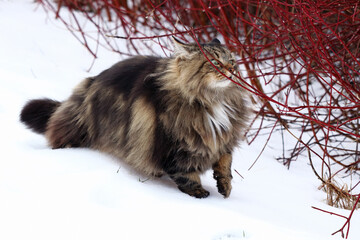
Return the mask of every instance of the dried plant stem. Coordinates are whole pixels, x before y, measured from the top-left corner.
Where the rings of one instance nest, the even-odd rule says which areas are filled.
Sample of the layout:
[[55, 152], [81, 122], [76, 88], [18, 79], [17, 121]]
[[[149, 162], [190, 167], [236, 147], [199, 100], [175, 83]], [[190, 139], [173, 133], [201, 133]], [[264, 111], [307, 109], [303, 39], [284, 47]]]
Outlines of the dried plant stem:
[[[238, 76], [244, 86], [251, 94], [251, 99], [257, 107], [247, 134], [248, 142], [253, 144], [261, 134], [269, 134], [261, 152], [253, 164], [260, 158], [261, 154], [270, 143], [271, 136], [285, 130], [298, 140], [288, 151], [283, 150], [283, 155], [280, 159], [288, 166], [307, 150], [314, 174], [318, 177], [327, 193], [337, 197], [328, 198], [332, 201], [347, 202], [350, 195], [352, 206], [347, 204], [338, 204], [352, 209], [352, 214], [359, 201], [358, 197], [360, 182], [360, 160], [359, 156], [360, 120], [360, 7], [359, 0], [337, 1], [289, 0], [280, 1], [276, 0], [261, 1], [257, 0], [229, 1], [211, 0], [166, 1], [143, 0], [35, 0], [64, 24], [84, 47], [96, 58], [99, 44], [122, 55], [143, 54], [144, 49], [149, 54], [159, 54], [154, 46], [160, 47], [164, 55], [169, 54], [171, 47], [166, 37], [175, 35], [184, 41], [206, 42], [217, 36], [238, 56], [238, 63], [243, 69], [242, 76]], [[336, 184], [335, 177], [345, 177], [350, 175], [351, 181], [356, 181], [350, 189]], [[321, 163], [321, 169], [316, 172], [310, 153]], [[94, 26], [97, 32], [89, 32], [84, 28], [88, 25]], [[348, 222], [339, 232], [344, 233], [344, 229], [350, 226], [350, 217]], [[66, 6], [70, 11], [69, 15], [60, 10]], [[86, 23], [79, 20], [81, 14]], [[299, 133], [297, 138], [293, 132]], [[258, 122], [260, 127], [254, 127]], [[127, 50], [122, 47], [125, 43]]]

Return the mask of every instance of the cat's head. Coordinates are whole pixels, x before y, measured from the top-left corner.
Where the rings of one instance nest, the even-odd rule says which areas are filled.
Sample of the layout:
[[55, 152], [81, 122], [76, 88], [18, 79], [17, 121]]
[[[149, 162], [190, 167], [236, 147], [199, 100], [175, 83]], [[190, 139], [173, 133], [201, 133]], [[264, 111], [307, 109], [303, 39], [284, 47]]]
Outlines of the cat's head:
[[208, 43], [201, 44], [195, 43], [186, 44], [175, 38], [173, 40], [175, 48], [173, 59], [172, 70], [177, 72], [178, 76], [176, 80], [182, 87], [184, 91], [189, 91], [189, 94], [197, 94], [207, 90], [220, 92], [234, 86], [234, 83], [230, 79], [237, 82], [237, 67], [235, 57], [225, 46], [221, 44], [219, 40], [215, 39]]

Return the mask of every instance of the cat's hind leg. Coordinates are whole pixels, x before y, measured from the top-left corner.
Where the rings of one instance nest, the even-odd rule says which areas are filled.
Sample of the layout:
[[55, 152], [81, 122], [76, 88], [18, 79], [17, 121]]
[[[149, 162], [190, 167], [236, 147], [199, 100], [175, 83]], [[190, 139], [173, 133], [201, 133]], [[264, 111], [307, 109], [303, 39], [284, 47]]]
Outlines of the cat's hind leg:
[[205, 198], [209, 196], [209, 192], [202, 187], [199, 175], [196, 171], [191, 173], [180, 173], [170, 174], [171, 179], [176, 183], [179, 189], [180, 190], [185, 193], [191, 196], [198, 198]]
[[79, 124], [85, 117], [78, 113], [77, 109], [68, 107], [73, 105], [67, 102], [61, 105], [58, 109], [51, 117], [49, 121], [45, 135], [48, 141], [50, 146], [54, 149], [60, 148], [81, 147], [87, 147], [88, 139], [88, 134], [86, 129], [83, 124]]
[[224, 196], [225, 198], [229, 197], [232, 188], [231, 184], [232, 176], [231, 171], [232, 155], [230, 154], [224, 154], [213, 166], [214, 173], [213, 174], [214, 178], [217, 182], [217, 184], [218, 192]]

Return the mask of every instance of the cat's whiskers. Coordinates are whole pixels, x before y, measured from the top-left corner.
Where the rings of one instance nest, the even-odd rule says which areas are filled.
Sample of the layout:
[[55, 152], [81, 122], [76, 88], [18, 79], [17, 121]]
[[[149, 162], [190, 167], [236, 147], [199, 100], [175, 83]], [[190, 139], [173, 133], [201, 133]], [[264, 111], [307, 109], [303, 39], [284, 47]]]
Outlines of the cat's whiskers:
[[216, 39], [206, 44], [186, 44], [174, 38], [175, 52], [171, 58], [162, 58], [150, 56], [138, 56], [119, 62], [96, 76], [83, 80], [68, 99], [61, 102], [48, 99], [33, 100], [26, 104], [21, 114], [21, 121], [37, 132], [45, 134], [51, 148], [78, 147], [87, 147], [110, 154], [149, 176], [158, 176], [166, 174], [175, 182], [181, 191], [199, 198], [207, 197], [210, 193], [202, 187], [199, 175], [210, 168], [214, 170], [218, 190], [224, 197], [228, 197], [231, 191], [231, 154], [242, 138], [248, 117], [247, 95], [243, 89], [231, 84], [233, 80], [238, 81], [234, 56]]

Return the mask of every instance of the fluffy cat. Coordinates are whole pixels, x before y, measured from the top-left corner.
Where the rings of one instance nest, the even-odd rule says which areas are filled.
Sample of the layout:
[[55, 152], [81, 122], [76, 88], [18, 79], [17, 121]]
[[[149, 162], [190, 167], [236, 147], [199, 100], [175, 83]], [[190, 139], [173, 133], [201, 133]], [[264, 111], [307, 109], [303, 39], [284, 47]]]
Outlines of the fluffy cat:
[[166, 174], [175, 182], [181, 191], [197, 198], [206, 198], [210, 193], [202, 187], [199, 175], [210, 168], [214, 171], [213, 175], [217, 182], [218, 191], [227, 198], [231, 191], [231, 175], [232, 152], [242, 138], [249, 113], [246, 90], [231, 81], [237, 81], [237, 68], [233, 54], [216, 39], [207, 44], [186, 44], [174, 38], [175, 51], [172, 57], [164, 58], [149, 56], [137, 56], [117, 63], [97, 76], [85, 79], [75, 88], [70, 98], [62, 102], [46, 99], [31, 100], [22, 109], [20, 120], [36, 132], [44, 134], [53, 149], [72, 147], [87, 147], [108, 153], [124, 161], [135, 169], [152, 176], [159, 176]]

